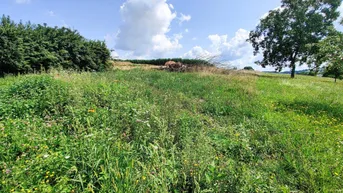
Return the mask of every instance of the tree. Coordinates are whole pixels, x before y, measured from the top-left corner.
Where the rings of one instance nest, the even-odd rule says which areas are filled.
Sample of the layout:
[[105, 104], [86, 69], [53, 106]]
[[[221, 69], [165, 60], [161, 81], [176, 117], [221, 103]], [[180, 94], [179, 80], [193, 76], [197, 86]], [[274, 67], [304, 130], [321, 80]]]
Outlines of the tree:
[[318, 54], [322, 56], [321, 61], [323, 62], [327, 62], [328, 64], [323, 75], [324, 76], [328, 77], [332, 77], [336, 80], [334, 81], [336, 82], [338, 78], [342, 78], [343, 72], [343, 33], [335, 30], [333, 29], [331, 34], [317, 44], [319, 48], [319, 50]]
[[270, 11], [268, 15], [260, 20], [260, 22], [254, 31], [251, 31], [248, 41], [252, 43], [255, 55], [262, 51], [263, 51], [263, 60], [256, 63], [263, 67], [267, 66], [271, 66], [275, 67], [277, 71], [281, 71], [285, 67], [291, 68], [291, 78], [295, 77], [296, 64], [301, 65], [307, 61], [308, 57], [319, 51], [316, 47], [309, 47], [306, 45], [318, 43], [321, 39], [327, 35], [329, 28], [333, 26], [333, 22], [339, 17], [339, 13], [336, 9], [341, 5], [341, 0], [282, 0], [282, 4], [280, 8]]

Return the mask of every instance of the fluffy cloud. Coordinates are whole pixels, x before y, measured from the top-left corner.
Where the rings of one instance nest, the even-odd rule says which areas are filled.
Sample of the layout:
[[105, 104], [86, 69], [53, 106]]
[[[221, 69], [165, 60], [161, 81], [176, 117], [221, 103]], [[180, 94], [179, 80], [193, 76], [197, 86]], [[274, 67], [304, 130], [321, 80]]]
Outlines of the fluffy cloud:
[[196, 46], [191, 49], [191, 50], [186, 53], [185, 53], [183, 57], [186, 58], [197, 58], [202, 59], [207, 58], [212, 56], [213, 54], [199, 46]]
[[179, 22], [180, 26], [183, 22], [187, 21], [190, 21], [191, 20], [191, 16], [189, 15], [184, 15], [183, 13], [179, 14], [182, 15], [178, 18], [179, 20]]
[[172, 9], [174, 9], [174, 6], [171, 4], [169, 4], [169, 7]]
[[31, 2], [31, 0], [16, 0], [15, 2], [18, 4], [27, 4]]
[[47, 14], [52, 17], [56, 16], [57, 15], [53, 12], [55, 11], [48, 11]]
[[217, 34], [209, 35], [208, 38], [210, 40], [211, 44], [207, 50], [202, 48], [203, 47], [197, 46], [193, 47], [189, 52], [185, 53], [183, 57], [188, 58], [216, 58], [216, 60], [220, 61], [222, 65], [221, 67], [229, 67], [234, 66], [240, 68], [250, 65], [250, 66], [254, 66], [254, 62], [259, 57], [253, 56], [253, 48], [246, 40], [249, 36], [249, 31], [243, 29], [239, 29], [235, 34], [234, 38], [228, 39], [228, 35], [219, 35]]
[[142, 56], [163, 57], [163, 55], [174, 51], [183, 47], [179, 42], [182, 37], [179, 33], [171, 37], [166, 34], [170, 31], [170, 23], [176, 18], [176, 14], [172, 10], [173, 6], [171, 4], [167, 4], [167, 0], [128, 0], [120, 7], [120, 11], [123, 21], [123, 22], [116, 37], [116, 49], [132, 52], [132, 55], [137, 57]]

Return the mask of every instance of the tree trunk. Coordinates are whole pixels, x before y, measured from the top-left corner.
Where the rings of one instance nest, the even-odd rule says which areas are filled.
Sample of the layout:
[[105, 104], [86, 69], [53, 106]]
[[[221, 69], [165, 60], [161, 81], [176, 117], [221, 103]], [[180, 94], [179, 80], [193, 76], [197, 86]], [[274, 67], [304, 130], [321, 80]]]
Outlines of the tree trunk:
[[291, 62], [291, 66], [290, 64], [291, 70], [291, 78], [295, 78], [296, 61], [296, 60], [298, 53], [299, 48], [297, 48], [297, 49], [294, 54], [294, 56], [292, 53]]
[[291, 66], [291, 78], [295, 78], [295, 71], [296, 67], [295, 62], [292, 61]]

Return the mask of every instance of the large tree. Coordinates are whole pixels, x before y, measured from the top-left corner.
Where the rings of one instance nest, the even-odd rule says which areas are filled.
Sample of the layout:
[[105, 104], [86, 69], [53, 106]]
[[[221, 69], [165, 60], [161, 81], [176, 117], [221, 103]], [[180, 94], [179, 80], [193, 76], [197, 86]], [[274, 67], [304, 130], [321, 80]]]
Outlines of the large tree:
[[343, 33], [335, 30], [332, 30], [332, 31], [329, 36], [328, 36], [317, 44], [319, 48], [319, 52], [317, 53], [321, 56], [321, 61], [326, 63], [328, 64], [326, 68], [323, 76], [331, 76], [335, 79], [335, 83], [337, 79], [342, 77], [343, 73]]
[[254, 54], [263, 53], [263, 59], [256, 62], [263, 67], [268, 66], [273, 66], [279, 71], [288, 66], [291, 70], [291, 77], [294, 78], [296, 66], [301, 65], [307, 61], [308, 57], [319, 51], [316, 46], [310, 47], [307, 45], [314, 45], [327, 35], [329, 28], [333, 26], [333, 22], [339, 17], [339, 13], [336, 9], [341, 5], [341, 0], [282, 0], [282, 6], [269, 12], [267, 16], [261, 19], [255, 30], [250, 32], [250, 36], [248, 40], [254, 48]]

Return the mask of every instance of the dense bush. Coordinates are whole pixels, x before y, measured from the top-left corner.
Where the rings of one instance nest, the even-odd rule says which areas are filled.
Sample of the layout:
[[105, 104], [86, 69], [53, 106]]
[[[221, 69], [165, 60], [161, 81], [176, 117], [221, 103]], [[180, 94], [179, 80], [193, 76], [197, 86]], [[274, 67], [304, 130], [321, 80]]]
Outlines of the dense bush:
[[104, 42], [98, 41], [87, 40], [79, 34], [76, 30], [72, 30], [64, 27], [60, 28], [56, 27], [50, 27], [45, 24], [43, 25], [36, 25], [29, 23], [24, 24], [21, 22], [17, 24], [8, 17], [2, 16], [0, 23], [0, 74], [11, 73], [27, 73], [37, 71], [44, 69], [46, 70], [53, 67], [61, 67], [65, 69], [88, 70], [92, 70], [99, 71], [106, 68], [106, 62], [110, 57], [110, 53]]
[[253, 67], [249, 66], [246, 66], [242, 69], [247, 70], [252, 70], [253, 71], [254, 70]]
[[197, 59], [192, 59], [174, 58], [164, 58], [162, 59], [141, 60], [125, 60], [127, 61], [136, 64], [146, 64], [157, 65], [161, 66], [166, 64], [165, 63], [168, 61], [171, 61], [180, 62], [188, 66], [212, 66], [214, 65], [210, 62], [205, 60]]

